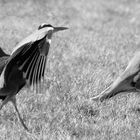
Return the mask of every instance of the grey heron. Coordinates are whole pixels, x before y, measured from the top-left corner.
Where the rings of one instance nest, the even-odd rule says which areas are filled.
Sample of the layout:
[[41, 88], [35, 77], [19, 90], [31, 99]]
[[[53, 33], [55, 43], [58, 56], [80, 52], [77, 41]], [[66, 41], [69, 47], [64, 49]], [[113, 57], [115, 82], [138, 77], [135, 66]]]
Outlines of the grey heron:
[[25, 85], [30, 86], [34, 86], [39, 83], [44, 76], [45, 67], [51, 41], [52, 35], [56, 32], [68, 29], [69, 28], [63, 27], [53, 27], [53, 26], [49, 24], [43, 23], [38, 28], [38, 29], [26, 38], [24, 39], [18, 44], [17, 45], [13, 51], [10, 56], [6, 54], [0, 53], [0, 54], [5, 55], [6, 58], [5, 58], [0, 77], [0, 98], [2, 101], [2, 105], [1, 103], [0, 110], [7, 102], [11, 101], [13, 104], [17, 113], [19, 119], [21, 123], [26, 130], [28, 130], [28, 129], [23, 120], [18, 110], [16, 102], [16, 96], [17, 94]]

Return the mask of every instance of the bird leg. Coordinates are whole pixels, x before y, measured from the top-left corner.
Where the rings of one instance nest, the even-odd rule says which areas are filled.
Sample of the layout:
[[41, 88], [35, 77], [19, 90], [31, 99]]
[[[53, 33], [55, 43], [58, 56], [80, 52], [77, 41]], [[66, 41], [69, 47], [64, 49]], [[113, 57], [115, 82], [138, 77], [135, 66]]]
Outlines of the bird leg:
[[14, 106], [17, 113], [19, 119], [24, 128], [28, 131], [29, 131], [29, 130], [25, 124], [24, 123], [23, 119], [21, 117], [17, 107], [16, 101], [16, 97], [14, 96], [10, 97], [12, 96], [8, 96], [2, 103], [0, 107], [0, 111], [2, 109], [4, 105], [8, 103], [8, 101], [11, 101]]
[[9, 100], [10, 102], [11, 96], [9, 96], [7, 97], [6, 98], [2, 103], [0, 107], [0, 111], [2, 109], [4, 105], [8, 103]]
[[16, 97], [14, 95], [10, 100], [13, 104], [17, 113], [19, 119], [21, 123], [25, 129], [25, 130], [29, 131], [28, 127], [26, 126], [22, 118], [21, 117], [17, 107], [16, 101]]

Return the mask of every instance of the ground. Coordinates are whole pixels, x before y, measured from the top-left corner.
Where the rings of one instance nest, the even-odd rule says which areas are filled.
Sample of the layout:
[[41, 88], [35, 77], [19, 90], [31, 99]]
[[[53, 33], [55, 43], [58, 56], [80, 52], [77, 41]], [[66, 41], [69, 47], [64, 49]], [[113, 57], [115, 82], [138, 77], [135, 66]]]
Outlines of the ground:
[[17, 96], [17, 102], [19, 110], [26, 124], [29, 128], [31, 132], [26, 132], [19, 121], [12, 105], [9, 102], [0, 112], [0, 140], [74, 140], [140, 140], [140, 95], [137, 93], [122, 93], [102, 103], [93, 101], [89, 101], [90, 98], [97, 95], [113, 82], [116, 78], [125, 68], [135, 52], [139, 51], [140, 43], [140, 0], [58, 0], [0, 0], [0, 45], [7, 53], [11, 53], [16, 44], [35, 30], [37, 29], [40, 24], [45, 22], [57, 26], [64, 26], [69, 27], [69, 30], [57, 33], [53, 37], [51, 47], [49, 52], [45, 76], [45, 81], [40, 91], [36, 92], [31, 89], [23, 89]]

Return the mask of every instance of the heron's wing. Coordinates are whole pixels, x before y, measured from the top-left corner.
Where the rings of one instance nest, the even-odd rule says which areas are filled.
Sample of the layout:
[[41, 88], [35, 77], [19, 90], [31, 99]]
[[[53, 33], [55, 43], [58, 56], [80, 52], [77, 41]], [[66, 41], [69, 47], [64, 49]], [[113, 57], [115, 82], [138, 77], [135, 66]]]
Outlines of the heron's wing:
[[25, 78], [27, 86], [28, 85], [33, 85], [39, 82], [44, 75], [45, 68], [46, 64], [47, 55], [49, 50], [49, 45], [51, 45], [47, 42], [46, 41], [46, 37], [45, 37], [42, 39], [38, 40], [34, 42], [30, 42], [23, 45], [13, 52], [9, 59], [7, 64], [5, 70], [4, 74], [5, 82], [9, 79], [7, 79], [9, 76], [11, 67], [14, 67], [12, 66], [17, 65], [19, 70], [22, 72], [23, 72], [23, 78]]
[[47, 34], [48, 33], [48, 29], [47, 28], [43, 28], [43, 29], [38, 30], [34, 32], [30, 35], [17, 44], [17, 45], [14, 49], [11, 55], [14, 55], [12, 54], [18, 51], [16, 50], [21, 50], [21, 46], [24, 46], [26, 44], [31, 44], [29, 43], [34, 42], [42, 40]]

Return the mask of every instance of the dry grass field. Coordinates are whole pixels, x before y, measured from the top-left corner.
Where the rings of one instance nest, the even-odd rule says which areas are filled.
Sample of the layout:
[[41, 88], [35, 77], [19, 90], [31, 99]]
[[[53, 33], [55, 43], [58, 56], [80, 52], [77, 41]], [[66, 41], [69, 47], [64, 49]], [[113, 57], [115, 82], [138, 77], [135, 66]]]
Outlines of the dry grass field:
[[37, 29], [40, 24], [44, 22], [49, 23], [55, 26], [64, 26], [69, 27], [69, 30], [55, 34], [53, 38], [48, 58], [44, 83], [41, 90], [37, 93], [32, 90], [23, 89], [17, 96], [17, 102], [19, 110], [31, 132], [31, 133], [26, 132], [18, 120], [13, 106], [9, 102], [0, 112], [0, 140], [140, 140], [140, 96], [136, 93], [127, 93], [120, 94], [102, 103], [98, 102], [94, 102], [87, 101], [92, 97], [98, 94], [113, 82], [113, 81], [125, 68], [135, 52], [140, 50], [140, 0], [0, 0], [0, 45], [7, 53], [11, 53], [16, 44], [35, 30]]

